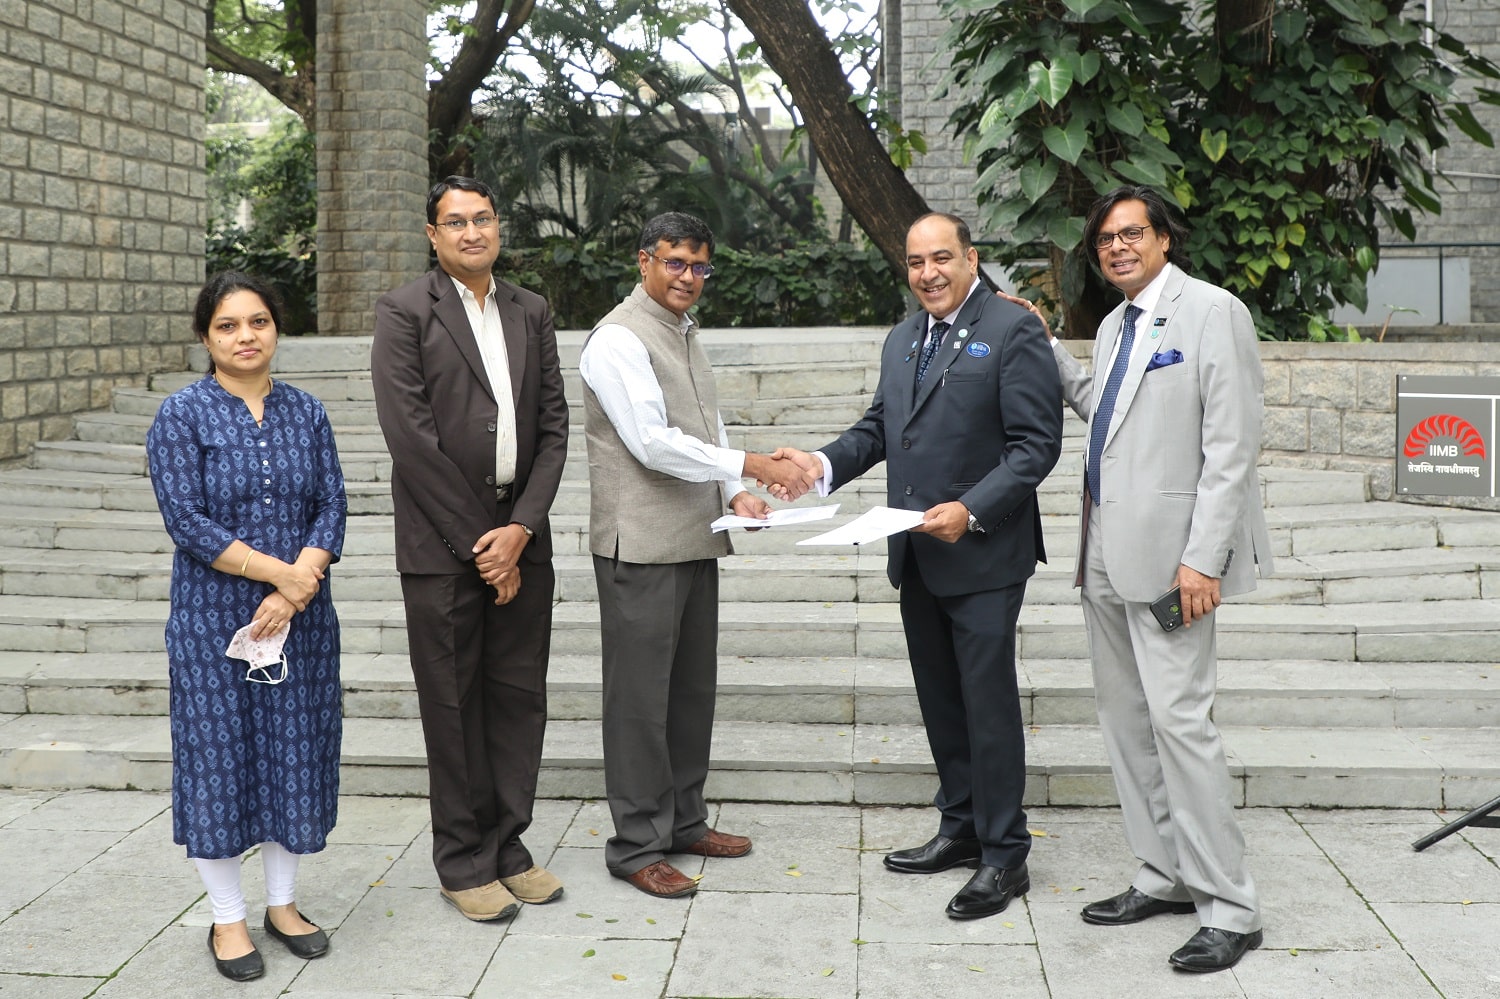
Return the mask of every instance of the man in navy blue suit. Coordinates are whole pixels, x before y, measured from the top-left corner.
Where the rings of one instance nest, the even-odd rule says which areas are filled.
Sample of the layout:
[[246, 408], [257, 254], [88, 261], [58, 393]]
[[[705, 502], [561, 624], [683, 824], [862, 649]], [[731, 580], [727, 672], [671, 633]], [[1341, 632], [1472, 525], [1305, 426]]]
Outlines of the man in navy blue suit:
[[893, 328], [883, 347], [879, 385], [865, 416], [815, 455], [782, 449], [817, 477], [820, 494], [834, 491], [884, 460], [887, 464], [888, 506], [925, 513], [921, 525], [889, 539], [888, 576], [900, 592], [901, 612], [918, 699], [941, 784], [933, 802], [941, 814], [937, 835], [924, 845], [887, 854], [884, 865], [895, 872], [929, 874], [960, 866], [979, 868], [946, 909], [951, 918], [992, 916], [1030, 888], [1026, 865], [1030, 842], [1022, 802], [1025, 780], [1024, 735], [1014, 662], [1016, 625], [1027, 581], [1045, 555], [1035, 490], [1059, 459], [1061, 439], [1060, 382], [1037, 317], [988, 291], [980, 277], [968, 226], [955, 215], [928, 214], [911, 225], [906, 242], [907, 281], [924, 310]]

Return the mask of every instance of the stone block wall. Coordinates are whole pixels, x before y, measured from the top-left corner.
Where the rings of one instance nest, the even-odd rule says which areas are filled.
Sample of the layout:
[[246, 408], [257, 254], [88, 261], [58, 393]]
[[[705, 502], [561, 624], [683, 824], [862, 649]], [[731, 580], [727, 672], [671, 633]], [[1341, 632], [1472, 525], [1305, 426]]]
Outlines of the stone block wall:
[[426, 61], [428, 54], [424, 6], [404, 0], [321, 0], [318, 13], [317, 127], [318, 221], [318, 302], [320, 334], [329, 335], [368, 335], [373, 331], [375, 301], [388, 290], [425, 272], [430, 248], [423, 231], [428, 186]]
[[193, 339], [187, 314], [203, 277], [203, 234], [206, 221], [203, 88], [205, 5], [199, 0], [0, 0], [0, 335], [0, 461], [24, 455], [35, 440], [68, 436], [72, 413], [106, 406], [114, 386], [139, 384], [152, 372], [184, 369]]
[[[1472, 375], [1500, 376], [1500, 343], [1301, 343], [1261, 342], [1260, 351], [1264, 375], [1264, 408], [1261, 464], [1361, 472], [1366, 476], [1372, 499], [1394, 499], [1396, 440], [1396, 376]], [[1066, 341], [1072, 354], [1088, 363], [1093, 347], [1092, 341]], [[1456, 505], [1500, 508], [1489, 500], [1454, 501]]]

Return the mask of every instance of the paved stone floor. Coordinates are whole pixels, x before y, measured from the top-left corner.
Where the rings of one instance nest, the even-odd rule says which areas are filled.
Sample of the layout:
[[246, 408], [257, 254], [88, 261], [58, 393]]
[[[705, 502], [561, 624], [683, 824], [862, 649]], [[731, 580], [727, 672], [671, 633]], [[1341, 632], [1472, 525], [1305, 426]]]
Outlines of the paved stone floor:
[[923, 841], [935, 826], [931, 810], [843, 806], [727, 804], [714, 809], [721, 827], [755, 837], [755, 852], [739, 860], [681, 859], [686, 870], [703, 874], [701, 893], [689, 900], [651, 900], [605, 874], [601, 852], [610, 819], [601, 802], [540, 801], [528, 844], [568, 884], [564, 898], [499, 924], [468, 924], [440, 900], [432, 871], [425, 799], [346, 797], [328, 850], [303, 862], [298, 902], [333, 938], [332, 952], [316, 962], [297, 961], [260, 931], [261, 870], [254, 858], [245, 867], [252, 927], [269, 969], [261, 981], [237, 986], [216, 976], [204, 940], [211, 915], [194, 869], [171, 842], [169, 796], [125, 791], [0, 792], [0, 996], [48, 999], [143, 997], [527, 997], [773, 997], [805, 999], [1209, 997], [1491, 997], [1500, 995], [1500, 829], [1471, 829], [1418, 854], [1409, 843], [1446, 820], [1430, 811], [1251, 809], [1240, 813], [1265, 905], [1266, 945], [1229, 972], [1204, 977], [1174, 973], [1164, 958], [1197, 928], [1191, 916], [1168, 916], [1127, 928], [1092, 928], [1077, 917], [1081, 904], [1125, 887], [1133, 869], [1111, 809], [1044, 809], [1033, 811], [1032, 894], [1000, 916], [973, 922], [949, 921], [942, 907], [967, 876], [958, 870], [926, 878], [890, 874], [880, 864], [882, 851]]

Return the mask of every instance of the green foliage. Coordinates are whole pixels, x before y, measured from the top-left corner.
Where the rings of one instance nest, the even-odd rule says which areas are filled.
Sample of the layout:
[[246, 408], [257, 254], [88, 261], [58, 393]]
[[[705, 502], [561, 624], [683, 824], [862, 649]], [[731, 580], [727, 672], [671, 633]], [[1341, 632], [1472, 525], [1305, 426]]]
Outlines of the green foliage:
[[[1454, 94], [1459, 77], [1500, 80], [1500, 69], [1440, 29], [1416, 20], [1400, 0], [1268, 0], [1270, 39], [1231, 38], [1218, 45], [1211, 25], [1191, 19], [1202, 8], [1156, 0], [1059, 0], [998, 5], [989, 0], [945, 0], [956, 21], [946, 40], [953, 50], [953, 79], [970, 93], [953, 118], [978, 166], [983, 228], [1009, 234], [1005, 263], [1036, 256], [1038, 244], [1067, 255], [1060, 283], [1064, 302], [1077, 303], [1102, 284], [1081, 241], [1083, 212], [1096, 195], [1123, 183], [1154, 185], [1181, 205], [1194, 233], [1185, 248], [1198, 274], [1235, 292], [1252, 309], [1263, 336], [1326, 339], [1331, 328], [1321, 319], [1339, 302], [1365, 306], [1365, 279], [1379, 259], [1381, 221], [1413, 239], [1415, 212], [1438, 212], [1441, 206], [1430, 153], [1446, 145], [1450, 125], [1488, 147], [1492, 139]], [[1479, 88], [1476, 100], [1500, 105], [1495, 92]]]
[[[314, 139], [294, 114], [276, 114], [265, 134], [252, 138], [241, 128], [216, 129], [207, 139], [210, 215], [206, 247], [207, 273], [228, 269], [244, 270], [270, 280], [285, 302], [287, 334], [316, 333], [316, 172]], [[240, 225], [241, 205], [248, 205], [248, 225]]]
[[[885, 326], [894, 322], [906, 311], [903, 289], [878, 251], [834, 243], [802, 243], [774, 253], [740, 251], [719, 247], [714, 256], [715, 271], [695, 312], [703, 325], [717, 327], [866, 325]], [[596, 243], [579, 248], [570, 241], [553, 237], [539, 247], [503, 251], [500, 266], [512, 280], [547, 297], [554, 309], [556, 326], [569, 329], [590, 328], [628, 294], [640, 277], [633, 253], [602, 253]]]

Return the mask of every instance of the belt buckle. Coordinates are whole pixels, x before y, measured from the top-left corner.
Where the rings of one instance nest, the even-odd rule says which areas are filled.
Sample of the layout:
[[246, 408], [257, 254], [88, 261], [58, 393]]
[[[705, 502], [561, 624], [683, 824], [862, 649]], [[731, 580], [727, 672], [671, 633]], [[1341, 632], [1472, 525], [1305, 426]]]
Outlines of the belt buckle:
[[496, 486], [496, 498], [497, 502], [505, 502], [511, 499], [513, 487], [513, 483], [507, 483]]

